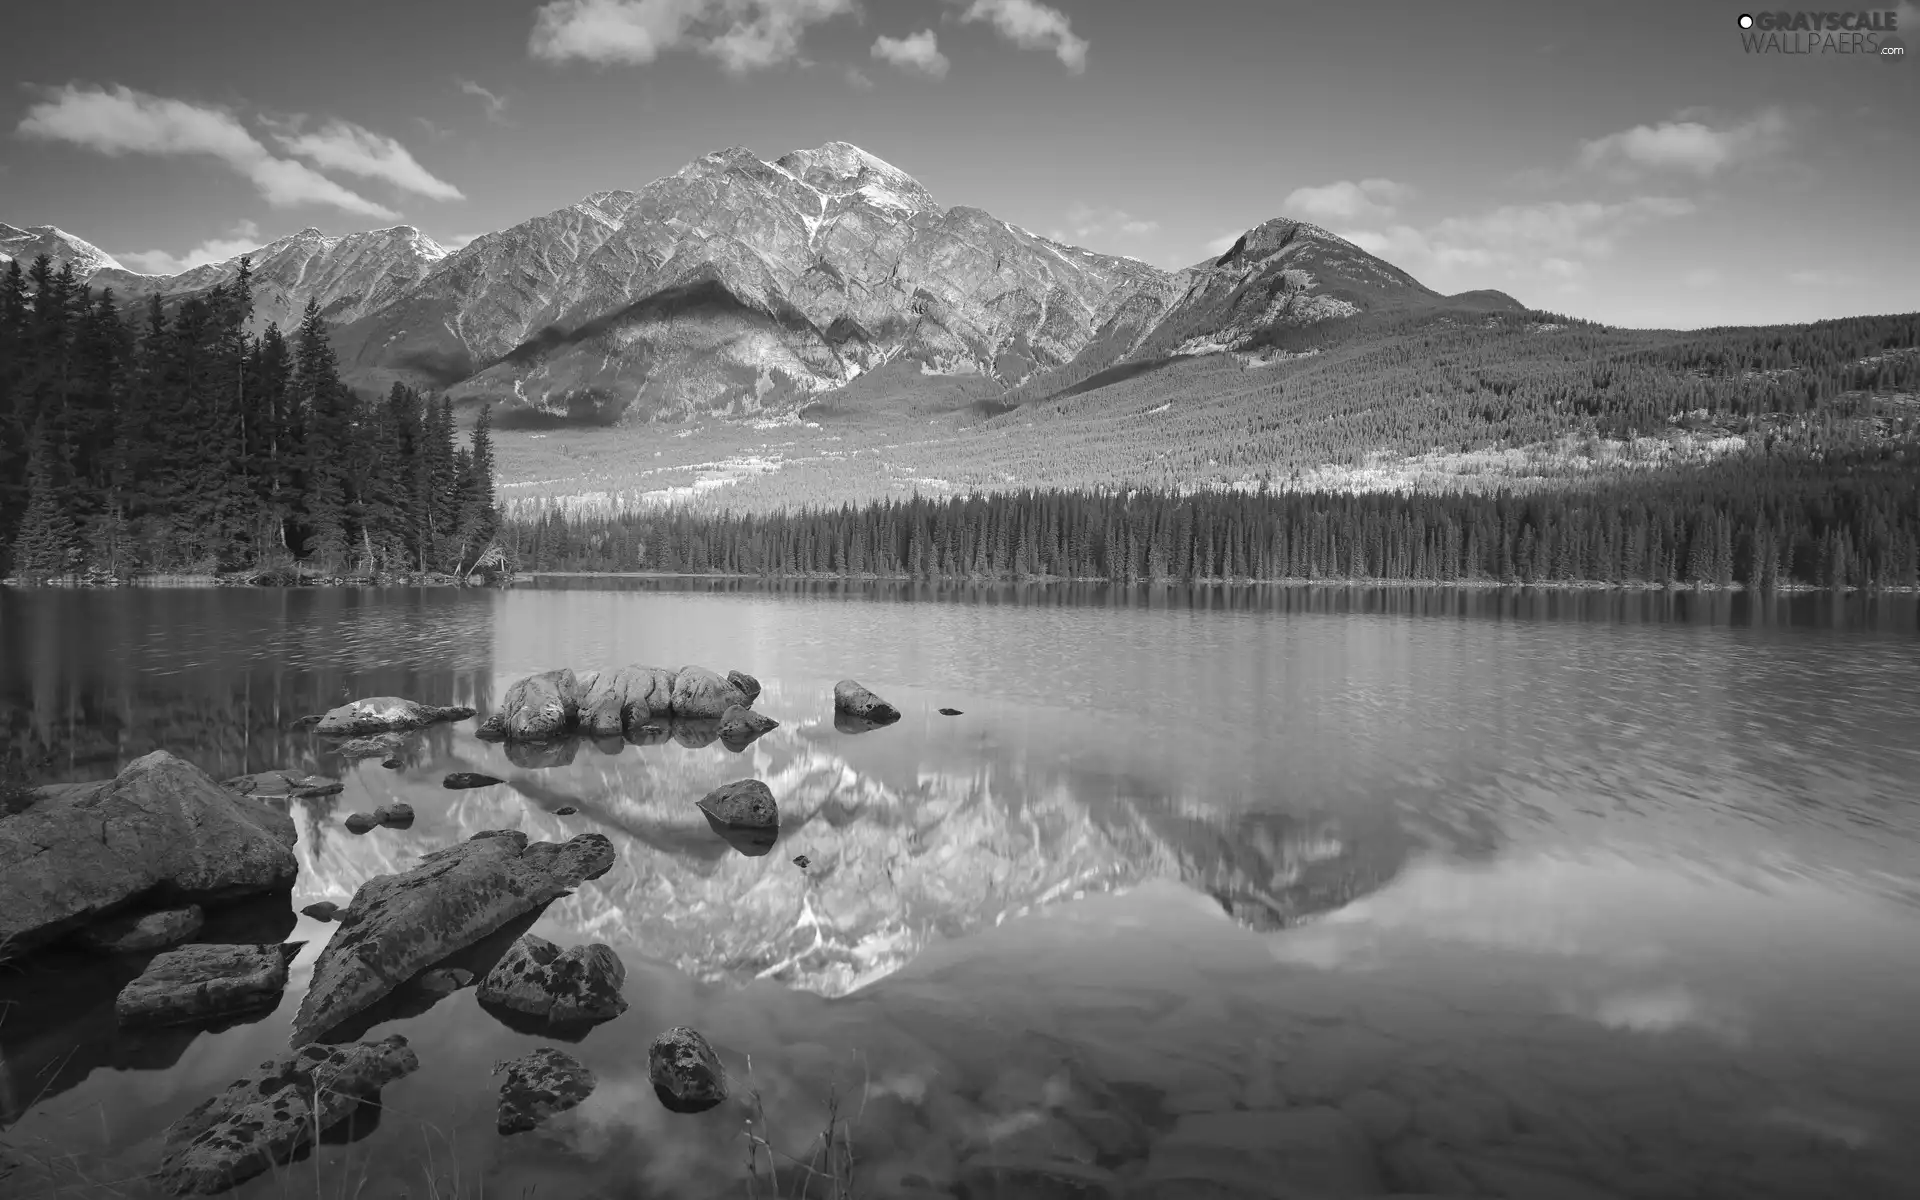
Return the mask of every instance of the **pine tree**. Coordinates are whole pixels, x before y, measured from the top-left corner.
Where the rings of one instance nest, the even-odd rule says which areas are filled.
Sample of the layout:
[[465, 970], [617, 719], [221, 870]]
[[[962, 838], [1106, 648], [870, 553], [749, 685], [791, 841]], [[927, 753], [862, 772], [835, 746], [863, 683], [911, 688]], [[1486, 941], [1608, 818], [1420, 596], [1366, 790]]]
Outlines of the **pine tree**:
[[14, 569], [24, 577], [36, 579], [67, 574], [75, 566], [78, 556], [78, 533], [71, 516], [62, 503], [57, 460], [44, 422], [37, 424], [31, 436], [28, 473], [28, 503], [13, 547]]

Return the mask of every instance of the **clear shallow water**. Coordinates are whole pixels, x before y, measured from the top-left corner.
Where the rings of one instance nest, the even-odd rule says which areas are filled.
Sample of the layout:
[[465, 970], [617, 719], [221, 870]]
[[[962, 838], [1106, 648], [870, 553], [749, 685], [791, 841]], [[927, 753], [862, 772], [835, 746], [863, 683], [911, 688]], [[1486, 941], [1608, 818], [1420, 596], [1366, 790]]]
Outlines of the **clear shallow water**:
[[[504, 1028], [462, 992], [374, 1027], [407, 1034], [424, 1068], [386, 1090], [379, 1119], [239, 1195], [741, 1196], [743, 1110], [668, 1115], [645, 1084], [646, 1044], [673, 1023], [699, 1026], [761, 1094], [773, 1142], [805, 1160], [833, 1095], [852, 1111], [865, 1195], [942, 1195], [986, 1164], [1078, 1159], [1116, 1189], [1162, 1180], [1166, 1195], [1905, 1196], [1920, 1180], [1920, 705], [1915, 601], [1409, 590], [797, 589], [553, 581], [513, 591], [0, 593], [0, 732], [50, 755], [47, 778], [94, 779], [161, 745], [222, 776], [288, 765], [344, 775], [344, 795], [300, 806], [298, 909], [486, 828], [556, 839], [599, 828], [621, 851], [616, 870], [548, 909], [532, 929], [562, 943], [605, 940], [627, 961], [629, 1012], [568, 1048], [601, 1076], [593, 1099], [532, 1135], [494, 1134], [492, 1062], [549, 1042]], [[230, 915], [231, 937], [308, 938], [282, 1008], [252, 1025], [136, 1038], [112, 1031], [112, 991], [138, 964], [0, 974], [0, 1108], [10, 1141], [61, 1171], [62, 1194], [134, 1193], [170, 1120], [276, 1053], [328, 927], [278, 909]], [[630, 662], [749, 670], [782, 727], [749, 748], [577, 745], [568, 761], [513, 759], [460, 724], [415, 738], [399, 771], [342, 764], [289, 721], [350, 696], [392, 692], [483, 709], [525, 673]], [[785, 828], [773, 855], [747, 859], [713, 837], [691, 802], [719, 783], [753, 775], [774, 787]], [[897, 726], [853, 737], [832, 730], [829, 689], [852, 675], [907, 713]], [[415, 806], [414, 828], [349, 835], [344, 816], [398, 798]], [[509, 783], [469, 793], [438, 786], [448, 770], [486, 770]]]

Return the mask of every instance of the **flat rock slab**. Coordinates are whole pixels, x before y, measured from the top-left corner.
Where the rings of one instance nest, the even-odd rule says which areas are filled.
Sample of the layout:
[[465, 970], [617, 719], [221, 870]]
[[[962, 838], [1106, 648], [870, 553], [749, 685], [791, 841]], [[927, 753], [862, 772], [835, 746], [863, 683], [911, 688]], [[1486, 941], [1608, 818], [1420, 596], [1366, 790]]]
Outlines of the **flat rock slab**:
[[175, 1122], [165, 1133], [163, 1158], [155, 1179], [171, 1195], [212, 1194], [225, 1190], [287, 1162], [312, 1141], [316, 1129], [322, 1133], [350, 1117], [363, 1101], [374, 1100], [382, 1087], [417, 1070], [420, 1063], [403, 1036], [338, 1046], [304, 1045], [288, 1057], [266, 1062]]
[[704, 1036], [690, 1027], [676, 1026], [659, 1035], [648, 1049], [649, 1077], [662, 1104], [676, 1113], [699, 1113], [715, 1107], [727, 1098], [729, 1089], [723, 1064]]
[[262, 772], [239, 776], [223, 781], [222, 785], [244, 796], [262, 800], [289, 800], [319, 798], [338, 793], [344, 789], [341, 780], [319, 775], [313, 775], [287, 769]]
[[618, 1016], [629, 1007], [620, 992], [625, 980], [625, 966], [611, 947], [599, 943], [562, 949], [553, 942], [527, 934], [519, 937], [479, 984], [478, 1000], [557, 1023], [602, 1022]]
[[878, 724], [889, 723], [900, 718], [899, 710], [854, 680], [846, 679], [836, 683], [834, 689], [835, 712]]
[[443, 787], [450, 790], [459, 790], [480, 788], [502, 784], [503, 780], [485, 774], [474, 772], [455, 772], [447, 775], [443, 780]]
[[570, 1056], [552, 1047], [542, 1047], [518, 1058], [495, 1063], [492, 1074], [507, 1073], [501, 1087], [496, 1129], [502, 1136], [530, 1131], [547, 1118], [578, 1105], [591, 1094], [597, 1083], [594, 1073]]
[[116, 1018], [122, 1026], [149, 1026], [194, 1023], [276, 1006], [287, 985], [289, 964], [305, 943], [297, 942], [260, 945], [193, 944], [160, 954], [153, 959], [144, 972], [121, 990], [115, 1001]]
[[341, 917], [340, 927], [316, 959], [311, 983], [292, 1027], [293, 1045], [306, 1043], [366, 1008], [424, 969], [490, 934], [512, 919], [542, 907], [587, 880], [603, 876], [615, 863], [614, 847], [604, 835], [586, 832], [562, 843], [530, 842], [519, 831], [488, 831], [468, 841], [424, 856], [421, 864], [403, 873], [375, 877], [362, 884]]
[[169, 904], [218, 902], [291, 887], [298, 873], [295, 825], [287, 813], [222, 786], [196, 766], [161, 750], [132, 761], [115, 779], [69, 787], [0, 822], [0, 941], [22, 951], [49, 942], [140, 900], [163, 896]]
[[204, 926], [204, 912], [197, 904], [183, 907], [110, 918], [83, 931], [79, 939], [90, 948], [107, 953], [144, 953], [158, 950], [185, 941]]
[[398, 697], [383, 696], [356, 700], [328, 711], [314, 726], [315, 732], [325, 736], [360, 736], [418, 729], [435, 723], [467, 719], [474, 715], [475, 709], [459, 706], [441, 707], [424, 704]]

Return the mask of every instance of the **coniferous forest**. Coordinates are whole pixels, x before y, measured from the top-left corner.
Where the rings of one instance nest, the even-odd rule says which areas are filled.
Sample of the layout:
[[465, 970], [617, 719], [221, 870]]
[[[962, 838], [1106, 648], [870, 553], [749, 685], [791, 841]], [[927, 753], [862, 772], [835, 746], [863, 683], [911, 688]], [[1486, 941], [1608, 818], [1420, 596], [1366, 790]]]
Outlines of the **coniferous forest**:
[[[1700, 465], [1674, 465], [1553, 490], [1358, 494], [1289, 490], [1083, 488], [1002, 492], [757, 514], [649, 506], [597, 516], [552, 506], [504, 518], [495, 505], [490, 420], [482, 409], [467, 445], [457, 445], [452, 402], [395, 383], [384, 397], [358, 395], [342, 382], [321, 311], [310, 303], [297, 330], [249, 334], [250, 274], [174, 306], [122, 313], [110, 291], [92, 292], [44, 258], [0, 276], [0, 576], [222, 574], [262, 580], [393, 579], [498, 569], [941, 579], [1346, 580], [1732, 587], [1912, 588], [1920, 584], [1920, 480], [1911, 421], [1855, 413], [1849, 391], [1911, 386], [1918, 359], [1873, 354], [1912, 330], [1883, 318], [1806, 327], [1807, 346], [1708, 330], [1668, 368], [1762, 379], [1761, 411], [1801, 413], [1789, 426], [1768, 426], [1764, 448]], [[1627, 424], [1661, 424], [1662, 412], [1649, 410]]]
[[157, 298], [138, 311], [122, 312], [110, 290], [92, 292], [43, 256], [25, 270], [11, 260], [0, 277], [0, 574], [30, 579], [58, 576], [253, 572], [259, 578], [381, 578], [463, 572], [498, 560], [490, 430], [483, 411], [466, 446], [456, 446], [451, 405], [397, 384], [385, 397], [361, 398], [343, 384], [319, 308], [310, 302], [298, 330], [247, 333], [253, 303], [248, 263], [230, 284], [164, 309]]

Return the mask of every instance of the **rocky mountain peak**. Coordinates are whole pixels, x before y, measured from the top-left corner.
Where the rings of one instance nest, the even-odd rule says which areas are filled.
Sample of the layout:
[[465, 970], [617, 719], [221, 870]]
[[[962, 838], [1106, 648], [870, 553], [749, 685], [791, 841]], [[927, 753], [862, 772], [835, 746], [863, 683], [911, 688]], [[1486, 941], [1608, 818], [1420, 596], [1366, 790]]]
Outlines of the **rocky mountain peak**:
[[44, 225], [22, 228], [0, 223], [0, 262], [13, 258], [25, 265], [41, 254], [47, 254], [57, 266], [70, 262], [77, 277], [84, 279], [104, 269], [124, 270], [121, 264], [105, 251], [53, 225]]
[[818, 191], [828, 196], [862, 195], [885, 206], [888, 199], [913, 211], [937, 210], [940, 206], [920, 183], [901, 169], [847, 142], [833, 141], [813, 149], [795, 150], [783, 156], [773, 164]]

